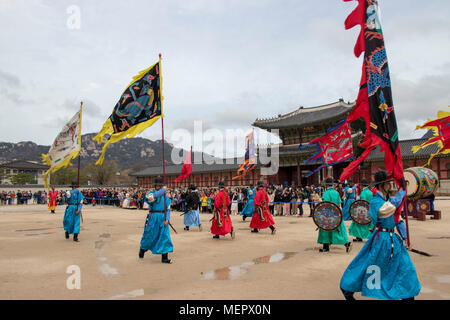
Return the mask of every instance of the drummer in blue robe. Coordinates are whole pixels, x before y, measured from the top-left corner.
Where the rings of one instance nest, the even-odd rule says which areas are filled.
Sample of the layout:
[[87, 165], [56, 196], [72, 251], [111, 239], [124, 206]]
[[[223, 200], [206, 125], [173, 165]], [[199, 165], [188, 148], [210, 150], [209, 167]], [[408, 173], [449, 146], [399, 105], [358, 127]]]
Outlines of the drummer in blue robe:
[[189, 231], [189, 226], [198, 226], [200, 232], [202, 229], [199, 213], [199, 208], [200, 198], [196, 189], [196, 185], [190, 185], [189, 189], [190, 191], [186, 196], [185, 200], [186, 202], [186, 208], [187, 212], [184, 213], [184, 222], [185, 226], [184, 230]]
[[[355, 236], [354, 242], [361, 242], [365, 239], [369, 238], [374, 227], [372, 223], [366, 225], [362, 225], [358, 224], [353, 220], [348, 230], [350, 236]], [[360, 200], [365, 200], [370, 204], [371, 200], [372, 202], [373, 195], [372, 191], [368, 187], [369, 185], [366, 179], [362, 179], [360, 183], [364, 188], [361, 192], [360, 197], [359, 195]]]
[[250, 188], [247, 191], [247, 195], [248, 201], [244, 207], [241, 213], [243, 221], [248, 217], [252, 217], [253, 216], [254, 208], [254, 199], [256, 192], [256, 188], [254, 188], [253, 184], [250, 184]]
[[[155, 190], [148, 193], [144, 200], [149, 206], [149, 210], [140, 244], [139, 258], [143, 258], [146, 251], [151, 250], [152, 254], [161, 254], [162, 256], [161, 263], [172, 263], [172, 259], [168, 259], [168, 253], [173, 251], [173, 246], [169, 231], [170, 212], [169, 208], [171, 200], [166, 193], [166, 189], [163, 185], [163, 181], [161, 177], [156, 177], [154, 183]], [[166, 213], [164, 209], [164, 204], [166, 207]]]
[[[327, 231], [319, 229], [319, 233], [317, 243], [323, 244], [323, 248], [318, 251], [323, 252], [329, 252], [330, 248], [330, 244], [340, 245], [344, 245], [346, 248], [346, 252], [349, 253], [352, 248], [352, 243], [348, 241], [347, 231], [343, 219], [340, 225], [337, 230]], [[323, 201], [329, 201], [335, 204], [340, 208], [341, 203], [341, 199], [339, 193], [334, 188], [334, 180], [330, 177], [325, 180], [325, 184], [327, 188], [322, 197]]]
[[[418, 280], [416, 271], [408, 252], [403, 242], [406, 238], [405, 225], [401, 219], [396, 226], [394, 215], [395, 211], [401, 204], [405, 194], [405, 190], [399, 190], [393, 198], [389, 197], [392, 179], [388, 179], [386, 171], [382, 170], [375, 173], [375, 184], [377, 191], [371, 202], [369, 209], [372, 221], [377, 228], [357, 255], [344, 272], [339, 286], [347, 300], [354, 300], [353, 292], [361, 292], [362, 296], [388, 300], [406, 299], [413, 300], [420, 292], [421, 286]], [[401, 236], [395, 233], [395, 226]]]
[[78, 236], [80, 232], [80, 222], [82, 206], [82, 201], [84, 198], [83, 194], [78, 190], [76, 181], [71, 183], [72, 190], [66, 192], [65, 197], [67, 205], [64, 216], [63, 221], [63, 225], [65, 232], [65, 238], [68, 239], [70, 234], [73, 234], [73, 241], [79, 242]]
[[351, 205], [356, 199], [356, 192], [357, 188], [354, 184], [352, 180], [353, 179], [348, 179], [348, 186], [345, 188], [344, 193], [344, 197], [345, 197], [344, 201], [344, 205], [342, 210], [344, 222], [345, 221], [351, 220], [350, 216], [349, 209]]

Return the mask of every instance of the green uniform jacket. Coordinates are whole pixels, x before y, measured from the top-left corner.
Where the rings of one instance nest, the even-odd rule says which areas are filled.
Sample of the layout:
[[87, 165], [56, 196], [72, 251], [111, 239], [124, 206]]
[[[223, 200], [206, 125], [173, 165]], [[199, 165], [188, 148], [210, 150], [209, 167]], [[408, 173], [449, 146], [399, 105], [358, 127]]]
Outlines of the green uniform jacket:
[[[319, 228], [319, 233], [317, 242], [320, 244], [330, 243], [328, 244], [338, 244], [343, 245], [348, 243], [347, 231], [343, 219], [342, 222], [338, 229], [338, 230], [329, 231], [325, 231]], [[341, 200], [340, 196], [338, 192], [332, 188], [328, 188], [324, 193], [322, 197], [323, 200], [332, 202], [341, 207]]]

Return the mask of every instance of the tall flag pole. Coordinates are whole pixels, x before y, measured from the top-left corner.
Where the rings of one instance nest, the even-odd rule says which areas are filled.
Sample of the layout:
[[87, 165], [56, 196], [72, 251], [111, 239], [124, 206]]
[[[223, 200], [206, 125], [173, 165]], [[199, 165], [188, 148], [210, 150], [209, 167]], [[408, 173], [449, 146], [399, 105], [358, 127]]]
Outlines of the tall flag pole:
[[163, 116], [162, 109], [161, 83], [162, 79], [160, 70], [161, 56], [158, 62], [146, 69], [139, 72], [133, 79], [124, 91], [115, 106], [111, 115], [105, 122], [99, 133], [93, 138], [98, 144], [102, 144], [104, 135], [111, 134], [102, 149], [102, 153], [96, 164], [100, 165], [103, 163], [106, 151], [109, 145], [118, 141], [126, 137], [131, 138], [139, 134], [144, 130], [154, 124], [157, 120]]
[[254, 144], [254, 130], [252, 130], [252, 132], [246, 136], [246, 149], [244, 158], [244, 162], [242, 163], [237, 171], [238, 175], [232, 178], [232, 180], [235, 180], [239, 178], [244, 177], [247, 173], [248, 172], [256, 167], [255, 142]]
[[[351, 176], [377, 145], [380, 145], [380, 151], [384, 153], [386, 170], [389, 176], [393, 178], [397, 185], [405, 187], [401, 150], [399, 144], [397, 123], [395, 115], [387, 57], [384, 39], [378, 14], [378, 0], [358, 0], [358, 5], [345, 21], [345, 28], [349, 29], [360, 24], [361, 29], [353, 52], [357, 58], [364, 52], [364, 58], [359, 91], [355, 106], [347, 118], [347, 122], [352, 122], [362, 117], [365, 121], [366, 127], [365, 137], [361, 146], [365, 149], [359, 158], [350, 163], [340, 176], [340, 180], [343, 181]], [[399, 222], [400, 210], [395, 213], [395, 221]], [[406, 226], [408, 231], [408, 215], [405, 211]], [[409, 242], [409, 231], [408, 233], [408, 246]]]
[[46, 154], [42, 154], [42, 161], [49, 165], [50, 169], [45, 172], [44, 179], [45, 188], [49, 188], [48, 183], [48, 175], [58, 170], [63, 167], [66, 167], [71, 164], [71, 160], [79, 156], [81, 148], [81, 134], [82, 110], [83, 102], [81, 102], [80, 109], [63, 128], [54, 141], [48, 153]]
[[[165, 150], [164, 143], [165, 145], [164, 132], [164, 117], [162, 114], [161, 118], [162, 138], [162, 152], [163, 172], [163, 184], [164, 186], [166, 182], [165, 171]], [[159, 53], [159, 66], [160, 78], [159, 95], [162, 97], [162, 87], [161, 66], [161, 53]], [[166, 194], [163, 195], [164, 201], [164, 212], [165, 222], [167, 219], [166, 198]], [[161, 110], [162, 108], [162, 100], [163, 100], [161, 97]]]

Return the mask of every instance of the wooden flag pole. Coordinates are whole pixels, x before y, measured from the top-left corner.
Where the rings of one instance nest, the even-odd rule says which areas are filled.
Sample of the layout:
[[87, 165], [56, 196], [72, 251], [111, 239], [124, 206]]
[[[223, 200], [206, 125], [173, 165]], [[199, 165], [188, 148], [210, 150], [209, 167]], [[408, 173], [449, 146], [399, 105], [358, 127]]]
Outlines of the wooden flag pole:
[[[162, 110], [162, 80], [161, 73], [162, 75], [161, 68], [161, 53], [159, 53], [159, 70], [160, 90], [160, 95], [159, 95], [161, 102], [161, 118], [162, 138], [162, 152], [163, 180], [163, 186], [165, 186], [165, 181], [166, 183], [165, 176], [165, 150], [164, 143], [165, 145], [164, 134], [164, 116]], [[167, 218], [166, 199], [166, 197], [167, 191], [166, 189], [166, 194], [163, 195], [164, 203], [164, 219], [166, 222]]]
[[[80, 165], [81, 147], [81, 129], [80, 131], [80, 138], [79, 136], [80, 142], [80, 148], [78, 156], [78, 162], [77, 179], [77, 190], [78, 188], [77, 197], [77, 209], [76, 209], [78, 212], [79, 204], [79, 192], [80, 192], [79, 188], [80, 170]], [[82, 100], [81, 102], [80, 111], [82, 108], [83, 104]], [[83, 219], [81, 215], [81, 217], [83, 223]], [[80, 117], [81, 119], [81, 115], [80, 113]], [[81, 128], [81, 124], [80, 122], [80, 126]], [[78, 213], [81, 214], [81, 213], [82, 212]]]

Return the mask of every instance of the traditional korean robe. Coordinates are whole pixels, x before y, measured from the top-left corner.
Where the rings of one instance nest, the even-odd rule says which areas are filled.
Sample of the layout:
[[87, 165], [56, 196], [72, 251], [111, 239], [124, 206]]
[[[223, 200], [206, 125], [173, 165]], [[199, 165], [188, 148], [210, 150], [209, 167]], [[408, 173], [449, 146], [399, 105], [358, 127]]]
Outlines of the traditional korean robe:
[[255, 206], [261, 206], [263, 211], [263, 216], [265, 219], [265, 221], [261, 220], [260, 216], [256, 210], [256, 207], [254, 210], [252, 219], [250, 224], [250, 228], [255, 229], [264, 229], [269, 227], [275, 224], [275, 223], [268, 207], [269, 199], [267, 192], [262, 188], [257, 191], [255, 197], [254, 202]]
[[[233, 228], [229, 210], [227, 209], [231, 203], [228, 193], [224, 187], [216, 196], [214, 203], [214, 207], [219, 211], [219, 215], [222, 225], [220, 228], [216, 219], [216, 214], [214, 214], [211, 227], [211, 233], [215, 235], [225, 235], [232, 232]], [[225, 201], [225, 213], [223, 206]]]
[[357, 187], [356, 186], [350, 187], [347, 186], [344, 191], [345, 197], [343, 210], [342, 208], [343, 218], [343, 220], [346, 221], [351, 220], [350, 216], [349, 209], [351, 205], [356, 199], [356, 191]]
[[58, 192], [56, 191], [49, 191], [49, 197], [48, 208], [50, 211], [54, 211], [56, 209], [57, 203]]
[[[63, 220], [63, 224], [64, 230], [70, 234], [80, 234], [80, 222], [82, 206], [82, 201], [84, 198], [83, 194], [77, 189], [70, 190], [70, 198], [65, 194], [66, 201], [68, 204], [66, 208]], [[76, 214], [77, 209], [79, 212], [79, 214]], [[77, 205], [78, 202], [78, 207]]]
[[[140, 248], [145, 251], [151, 250], [152, 254], [163, 254], [173, 252], [173, 246], [169, 231], [169, 225], [164, 224], [165, 219], [164, 206], [164, 198], [165, 196], [166, 212], [166, 219], [170, 221], [170, 208], [171, 199], [166, 194], [166, 190], [162, 188], [157, 191], [152, 191], [148, 193], [144, 200], [149, 206], [149, 212], [147, 216], [143, 233], [140, 244]], [[147, 196], [151, 193], [153, 194], [155, 201], [149, 202]]]
[[[347, 231], [344, 222], [344, 218], [337, 230], [330, 231], [326, 231], [319, 228], [319, 233], [317, 243], [322, 244], [330, 244], [345, 245], [348, 241]], [[334, 203], [340, 207], [341, 203], [341, 199], [339, 193], [332, 188], [328, 188], [324, 193], [322, 197], [323, 201], [329, 201]]]
[[[367, 239], [369, 238], [371, 234], [370, 230], [374, 227], [373, 223], [371, 223], [367, 225], [362, 225], [355, 223], [357, 222], [352, 221], [352, 223], [349, 228], [349, 235], [362, 239]], [[370, 203], [371, 202], [373, 197], [373, 193], [368, 188], [364, 188], [360, 195], [360, 199], [366, 201]]]
[[399, 207], [405, 194], [404, 190], [400, 190], [395, 197], [386, 200], [381, 192], [377, 192], [371, 202], [370, 207], [370, 213], [372, 221], [377, 227], [377, 231], [373, 233], [358, 254], [346, 269], [341, 279], [340, 285], [341, 289], [350, 292], [361, 292], [363, 296], [388, 300], [412, 298], [419, 294], [421, 287], [417, 277], [416, 270], [401, 237], [394, 232], [381, 231], [381, 228], [392, 229], [396, 227], [394, 216], [395, 209]]
[[247, 190], [247, 193], [248, 201], [242, 210], [241, 215], [248, 217], [252, 216], [254, 211], [254, 200], [256, 192], [256, 188], [254, 188], [250, 190]]

